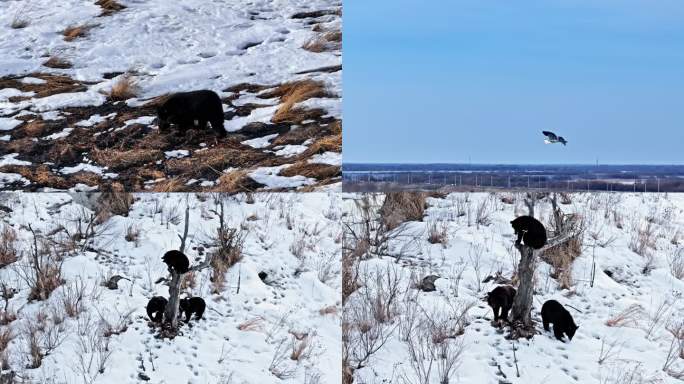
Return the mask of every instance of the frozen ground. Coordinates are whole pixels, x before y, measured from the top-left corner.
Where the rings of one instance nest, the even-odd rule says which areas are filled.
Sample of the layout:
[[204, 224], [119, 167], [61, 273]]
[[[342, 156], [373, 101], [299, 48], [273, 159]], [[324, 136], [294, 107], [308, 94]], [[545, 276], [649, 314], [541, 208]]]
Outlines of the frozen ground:
[[[0, 248], [3, 261], [11, 260], [12, 250], [18, 259], [0, 267], [0, 281], [9, 291], [18, 290], [1, 309], [3, 323], [0, 330], [0, 359], [3, 377], [15, 373], [16, 382], [47, 383], [141, 383], [147, 377], [149, 383], [340, 383], [340, 247], [341, 235], [339, 198], [334, 193], [284, 194], [261, 193], [252, 195], [137, 194], [127, 216], [109, 215], [95, 197], [61, 194], [5, 194], [0, 196], [2, 240]], [[184, 293], [205, 298], [208, 308], [203, 319], [184, 325], [176, 339], [158, 339], [144, 309], [151, 296], [168, 296], [168, 286], [157, 280], [169, 276], [161, 257], [165, 251], [179, 247], [186, 203], [190, 204], [190, 221], [186, 251], [193, 265], [215, 250], [215, 234], [219, 224], [219, 200], [224, 201], [226, 226], [235, 229], [244, 239], [243, 258], [227, 270], [221, 283], [211, 267], [185, 276]], [[63, 282], [43, 300], [28, 300], [31, 291], [23, 277], [33, 264], [34, 230], [44, 271], [51, 260], [61, 263]], [[113, 275], [125, 276], [114, 290], [99, 285]], [[31, 354], [31, 340], [35, 340], [36, 352], [43, 360], [37, 365]], [[99, 212], [97, 223], [91, 222], [93, 212]], [[263, 282], [257, 274], [261, 271], [268, 273]], [[97, 371], [104, 358], [103, 372]]]
[[[0, 172], [0, 189], [48, 190], [93, 187], [116, 180], [131, 190], [178, 191], [239, 191], [297, 189], [313, 190], [325, 185], [339, 187], [341, 139], [341, 2], [333, 0], [185, 1], [181, 2], [126, 0], [117, 2], [125, 8], [107, 13], [93, 1], [60, 0], [4, 1], [0, 18]], [[155, 118], [156, 97], [175, 92], [210, 88], [222, 97], [228, 138], [217, 141], [210, 130], [194, 130], [181, 137], [159, 133]], [[138, 92], [116, 99], [110, 90], [129, 78]], [[281, 179], [257, 180], [263, 169], [278, 166]], [[164, 156], [169, 151], [187, 151], [185, 158]], [[6, 157], [14, 156], [28, 164], [7, 164]], [[65, 61], [56, 65], [49, 58]], [[72, 27], [71, 35], [65, 36], [65, 30]]]
[[[377, 236], [377, 210], [385, 197], [378, 195], [371, 200], [369, 214], [363, 215], [361, 195], [347, 194], [344, 201], [345, 222], [351, 225], [345, 233], [345, 260], [359, 260], [357, 284], [349, 281], [356, 271], [355, 263], [345, 264], [343, 337], [347, 346], [345, 353], [356, 383], [446, 383], [438, 378], [445, 371], [449, 383], [679, 383], [684, 375], [684, 300], [684, 253], [682, 246], [684, 227], [684, 194], [630, 194], [586, 193], [570, 195], [571, 203], [559, 205], [565, 214], [578, 214], [585, 224], [581, 254], [572, 262], [569, 288], [561, 290], [549, 264], [541, 260], [537, 267], [532, 316], [538, 332], [532, 339], [512, 342], [504, 337], [509, 333], [494, 326], [492, 310], [482, 298], [498, 284], [484, 281], [489, 275], [512, 278], [520, 256], [512, 245], [515, 239], [509, 222], [516, 216], [528, 214], [521, 195], [476, 193], [472, 194], [452, 194], [427, 199], [428, 207], [422, 221], [408, 221], [383, 236]], [[542, 328], [539, 311], [543, 302], [553, 298], [565, 306], [580, 327], [571, 342], [560, 342]], [[546, 200], [537, 203], [535, 215], [548, 225], [551, 215], [551, 204]], [[426, 275], [437, 275], [436, 291], [426, 292], [414, 288]], [[371, 223], [371, 242], [355, 244], [350, 233], [365, 234], [362, 223]], [[592, 280], [593, 259], [596, 273]], [[672, 336], [678, 328], [678, 339]]]

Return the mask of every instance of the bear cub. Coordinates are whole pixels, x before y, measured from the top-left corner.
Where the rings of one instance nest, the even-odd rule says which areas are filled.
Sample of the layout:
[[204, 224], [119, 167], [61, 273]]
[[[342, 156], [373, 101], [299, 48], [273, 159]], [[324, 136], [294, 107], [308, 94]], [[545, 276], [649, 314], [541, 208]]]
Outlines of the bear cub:
[[162, 258], [163, 262], [167, 264], [169, 271], [174, 271], [177, 273], [182, 274], [188, 272], [189, 268], [189, 261], [186, 255], [181, 252], [177, 250], [173, 250], [165, 253]]
[[181, 312], [185, 313], [186, 318], [185, 321], [186, 323], [190, 321], [192, 314], [195, 314], [195, 318], [198, 320], [201, 319], [206, 307], [205, 301], [200, 297], [193, 297], [191, 298], [185, 298], [180, 300], [179, 304], [179, 308]]
[[499, 286], [487, 293], [487, 302], [494, 312], [494, 320], [495, 322], [501, 319], [508, 321], [508, 313], [512, 306], [516, 291], [512, 286]]
[[558, 302], [554, 300], [548, 300], [542, 305], [541, 313], [544, 329], [549, 332], [549, 323], [553, 324], [554, 335], [558, 340], [562, 341], [563, 334], [566, 334], [569, 340], [571, 341], [576, 331], [579, 327], [575, 325], [573, 318], [567, 310]]
[[159, 130], [163, 132], [168, 130], [171, 124], [175, 125], [177, 130], [176, 135], [183, 135], [186, 130], [193, 128], [205, 129], [208, 122], [219, 137], [226, 137], [226, 132], [224, 126], [224, 117], [222, 103], [220, 97], [214, 92], [210, 90], [200, 90], [198, 91], [184, 92], [176, 93], [170, 96], [162, 105], [157, 108]]
[[546, 244], [547, 238], [546, 230], [542, 223], [533, 217], [529, 216], [521, 216], [510, 222], [517, 236], [516, 244], [520, 244], [522, 239], [524, 244], [535, 249], [540, 249]]
[[164, 311], [167, 304], [167, 299], [161, 296], [156, 296], [151, 298], [148, 303], [146, 307], [147, 314], [151, 321], [156, 322], [161, 322], [162, 320]]

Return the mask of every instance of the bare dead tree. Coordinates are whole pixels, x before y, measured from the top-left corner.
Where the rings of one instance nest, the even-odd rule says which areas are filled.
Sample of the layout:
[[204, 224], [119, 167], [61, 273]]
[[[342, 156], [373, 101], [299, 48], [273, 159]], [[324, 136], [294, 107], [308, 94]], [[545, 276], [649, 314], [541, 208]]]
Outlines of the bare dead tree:
[[[533, 303], [534, 277], [536, 262], [539, 257], [545, 250], [566, 242], [575, 234], [571, 232], [567, 232], [563, 231], [555, 233], [555, 237], [548, 240], [545, 246], [540, 249], [535, 249], [522, 243], [515, 244], [515, 248], [520, 252], [521, 258], [518, 264], [518, 277], [519, 285], [515, 296], [511, 313], [511, 333], [509, 337], [515, 339], [522, 337], [528, 338], [533, 336], [535, 332], [531, 317], [531, 311]], [[529, 193], [525, 200], [530, 216], [533, 214], [535, 202], [539, 196], [533, 196]]]
[[[178, 273], [173, 268], [171, 271], [171, 279], [169, 283], [169, 299], [164, 314], [164, 322], [166, 326], [167, 335], [171, 337], [175, 336], [178, 326], [178, 313], [181, 290], [181, 285], [183, 274]], [[185, 220], [183, 235], [179, 235], [181, 244], [178, 251], [184, 253], [187, 242], [189, 228], [190, 204], [186, 197]], [[188, 272], [193, 272], [202, 270], [210, 266], [213, 253], [207, 251], [205, 260], [198, 264], [189, 268]]]

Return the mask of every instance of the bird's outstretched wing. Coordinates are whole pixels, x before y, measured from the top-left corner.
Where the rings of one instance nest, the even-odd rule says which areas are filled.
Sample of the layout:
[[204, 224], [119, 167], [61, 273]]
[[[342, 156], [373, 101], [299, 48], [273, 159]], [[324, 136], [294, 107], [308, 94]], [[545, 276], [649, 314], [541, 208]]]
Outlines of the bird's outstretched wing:
[[542, 131], [542, 132], [549, 140], [554, 141], [558, 140], [557, 136], [552, 132], [548, 131]]
[[565, 146], [567, 143], [567, 141], [561, 136], [559, 136], [558, 141], [560, 142]]

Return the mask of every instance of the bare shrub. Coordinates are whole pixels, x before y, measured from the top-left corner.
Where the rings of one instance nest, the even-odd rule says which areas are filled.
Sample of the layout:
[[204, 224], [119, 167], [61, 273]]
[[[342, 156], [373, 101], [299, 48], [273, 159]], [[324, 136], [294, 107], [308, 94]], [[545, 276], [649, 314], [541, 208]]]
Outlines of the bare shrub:
[[0, 354], [4, 352], [7, 348], [9, 344], [14, 338], [15, 336], [12, 331], [10, 327], [4, 327], [0, 329]]
[[275, 351], [268, 369], [273, 375], [282, 380], [285, 380], [293, 377], [296, 372], [295, 368], [288, 364], [289, 352], [288, 354], [287, 338], [281, 339], [276, 347]]
[[[37, 300], [39, 301], [47, 299], [54, 290], [64, 282], [61, 276], [61, 272], [63, 260], [63, 256], [57, 249], [53, 247], [43, 238], [39, 238], [37, 234], [30, 225], [28, 227], [33, 236], [33, 241], [31, 253], [29, 259], [16, 267], [15, 270], [17, 274], [26, 284], [30, 290], [28, 297], [29, 301]], [[42, 242], [43, 248], [39, 250], [38, 241]]]
[[672, 339], [666, 357], [662, 370], [672, 377], [680, 380], [684, 379], [684, 367], [677, 368], [677, 364], [679, 360], [684, 359], [684, 321], [680, 320], [675, 320], [666, 327], [667, 331], [672, 335]]
[[0, 269], [8, 265], [14, 263], [18, 259], [19, 251], [17, 244], [17, 234], [15, 230], [11, 226], [7, 225], [3, 225], [0, 231]]
[[21, 336], [24, 340], [31, 360], [28, 368], [33, 369], [40, 367], [44, 358], [56, 350], [65, 340], [67, 336], [64, 324], [47, 324], [46, 318], [41, 318], [40, 312], [37, 317], [28, 319], [24, 324]]
[[141, 230], [139, 226], [134, 223], [130, 223], [126, 226], [125, 231], [125, 235], [124, 237], [127, 242], [131, 242], [135, 244], [136, 247], [140, 245], [139, 240], [140, 240]]
[[314, 335], [309, 335], [307, 334], [300, 338], [293, 336], [291, 340], [291, 348], [290, 359], [296, 361], [301, 361], [307, 359], [312, 355], [313, 351], [315, 345], [312, 340]]
[[646, 337], [648, 340], [655, 330], [660, 327], [667, 317], [667, 315], [672, 309], [672, 303], [665, 299], [661, 300], [648, 315], [648, 321], [646, 327]]
[[128, 330], [128, 326], [132, 323], [132, 316], [136, 309], [132, 308], [122, 311], [115, 307], [114, 309], [108, 309], [105, 314], [101, 311], [98, 312], [100, 319], [102, 335], [105, 337], [122, 334]]
[[647, 249], [651, 249], [655, 248], [655, 243], [656, 239], [655, 232], [655, 227], [652, 222], [646, 221], [645, 225], [640, 225], [637, 220], [633, 225], [629, 245], [629, 249], [641, 256], [645, 256]]
[[394, 229], [406, 221], [422, 221], [426, 204], [426, 194], [418, 192], [390, 192], [386, 194], [385, 199], [380, 210], [380, 214], [385, 225], [390, 230]]
[[605, 324], [610, 327], [615, 327], [636, 326], [639, 320], [643, 313], [643, 307], [637, 304], [633, 304], [628, 307], [614, 316], [607, 320]]
[[30, 23], [28, 19], [22, 17], [22, 15], [18, 12], [12, 20], [10, 27], [13, 29], [22, 29], [28, 26]]
[[139, 87], [136, 80], [130, 75], [124, 75], [115, 82], [114, 83], [111, 88], [108, 95], [111, 100], [118, 101], [124, 101], [136, 97], [140, 91]]
[[671, 272], [673, 276], [680, 280], [684, 280], [684, 248], [677, 249], [668, 256], [668, 262]]
[[64, 312], [68, 317], [73, 318], [77, 317], [85, 310], [86, 300], [87, 298], [98, 298], [98, 289], [96, 284], [90, 287], [88, 285], [79, 275], [75, 279], [64, 285], [59, 298], [64, 310]]
[[483, 198], [477, 205], [475, 213], [475, 220], [478, 230], [480, 225], [487, 226], [491, 223], [491, 217], [492, 210], [489, 198]]
[[221, 195], [217, 195], [214, 200], [217, 208], [211, 211], [219, 218], [219, 227], [212, 241], [215, 248], [211, 256], [210, 265], [212, 269], [212, 275], [211, 279], [213, 287], [212, 292], [219, 293], [224, 290], [225, 274], [231, 267], [239, 262], [243, 257], [243, 248], [245, 239], [247, 232], [240, 228], [227, 228], [225, 221], [225, 201]]
[[436, 222], [431, 222], [428, 226], [428, 241], [432, 244], [441, 244], [446, 247], [448, 240], [448, 222], [442, 222], [440, 223]]

